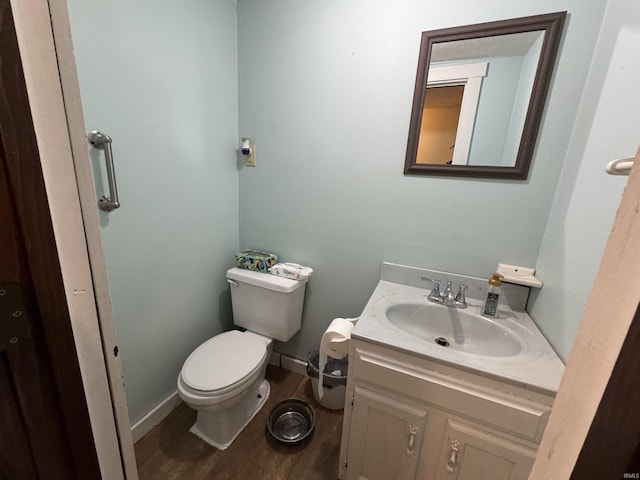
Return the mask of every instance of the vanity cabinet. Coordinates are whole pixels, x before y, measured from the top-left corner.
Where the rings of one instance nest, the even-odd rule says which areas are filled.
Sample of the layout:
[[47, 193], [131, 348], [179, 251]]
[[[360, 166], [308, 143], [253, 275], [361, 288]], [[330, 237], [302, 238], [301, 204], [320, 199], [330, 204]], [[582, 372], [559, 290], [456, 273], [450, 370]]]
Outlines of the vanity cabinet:
[[453, 479], [458, 480], [506, 480], [527, 479], [535, 458], [536, 450], [519, 443], [497, 435], [482, 427], [474, 427], [462, 422], [449, 420], [441, 445], [436, 477], [437, 480]]
[[548, 392], [532, 391], [521, 386], [507, 384], [492, 378], [358, 339], [352, 339], [339, 475], [341, 479], [387, 480], [391, 479], [450, 480], [525, 480], [530, 472], [542, 434], [547, 422], [554, 396]]
[[347, 478], [365, 478], [369, 479], [385, 478], [389, 479], [402, 478], [414, 478], [417, 470], [420, 450], [427, 417], [427, 411], [424, 406], [412, 401], [403, 401], [388, 397], [363, 386], [355, 386], [353, 402], [358, 408], [353, 408], [351, 428], [352, 439], [357, 448], [353, 449], [349, 459], [351, 464], [350, 471], [356, 473]]

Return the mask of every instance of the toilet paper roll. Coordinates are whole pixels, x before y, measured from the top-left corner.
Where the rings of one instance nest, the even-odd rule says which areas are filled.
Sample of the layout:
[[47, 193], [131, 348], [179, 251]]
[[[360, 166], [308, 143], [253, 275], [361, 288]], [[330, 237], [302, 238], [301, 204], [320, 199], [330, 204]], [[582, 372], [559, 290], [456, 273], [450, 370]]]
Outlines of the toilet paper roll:
[[341, 359], [347, 356], [349, 352], [349, 345], [352, 331], [358, 318], [354, 319], [336, 318], [331, 323], [321, 338], [320, 351], [326, 353], [327, 355], [337, 359]]
[[319, 372], [318, 395], [321, 400], [323, 397], [323, 381], [324, 371], [327, 360], [327, 355], [337, 359], [341, 359], [347, 356], [349, 352], [349, 345], [352, 331], [359, 317], [349, 319], [341, 318], [337, 318], [333, 320], [323, 335], [321, 340], [319, 356]]

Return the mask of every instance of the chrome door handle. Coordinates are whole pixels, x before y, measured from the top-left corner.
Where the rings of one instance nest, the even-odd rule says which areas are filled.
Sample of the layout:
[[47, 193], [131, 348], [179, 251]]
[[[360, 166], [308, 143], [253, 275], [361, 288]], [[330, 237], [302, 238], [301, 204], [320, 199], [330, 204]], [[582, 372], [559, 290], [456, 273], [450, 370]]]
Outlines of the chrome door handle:
[[107, 177], [109, 189], [109, 195], [103, 195], [98, 201], [99, 208], [107, 212], [112, 211], [120, 207], [118, 196], [114, 165], [111, 146], [112, 140], [110, 137], [105, 134], [98, 131], [92, 131], [88, 136], [88, 142], [95, 148], [104, 150], [106, 165]]

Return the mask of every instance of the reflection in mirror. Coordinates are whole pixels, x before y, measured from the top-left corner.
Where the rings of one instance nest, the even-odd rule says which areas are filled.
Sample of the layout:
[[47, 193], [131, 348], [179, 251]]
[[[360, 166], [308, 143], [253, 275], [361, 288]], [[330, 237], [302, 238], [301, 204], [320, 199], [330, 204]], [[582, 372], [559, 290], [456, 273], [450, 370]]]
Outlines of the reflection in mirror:
[[[520, 139], [542, 45], [543, 32], [535, 31], [494, 37], [487, 37], [437, 44], [433, 45], [425, 96], [421, 130], [419, 140], [417, 164], [440, 164], [514, 166]], [[444, 146], [441, 142], [449, 143], [447, 156], [442, 155]]]
[[[461, 144], [456, 141], [459, 125], [459, 121], [465, 88], [465, 84], [451, 84], [453, 85], [429, 86], [425, 97], [416, 162], [420, 164], [453, 164], [454, 151], [459, 157], [463, 148], [456, 148], [456, 143]], [[466, 156], [461, 162], [466, 163]], [[456, 163], [461, 163], [458, 158]]]
[[566, 12], [440, 30], [423, 33], [405, 167], [406, 174], [455, 175], [526, 179], [563, 23]]

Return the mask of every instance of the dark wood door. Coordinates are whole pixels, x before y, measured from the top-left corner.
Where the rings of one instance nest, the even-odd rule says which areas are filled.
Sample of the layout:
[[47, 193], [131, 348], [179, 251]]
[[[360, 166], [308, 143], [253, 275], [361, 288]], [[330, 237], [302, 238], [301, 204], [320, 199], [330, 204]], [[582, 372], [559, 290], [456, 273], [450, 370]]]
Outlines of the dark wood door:
[[100, 474], [66, 299], [29, 104], [9, 0], [0, 0], [0, 479], [13, 479], [49, 478], [53, 479], [100, 478]]

